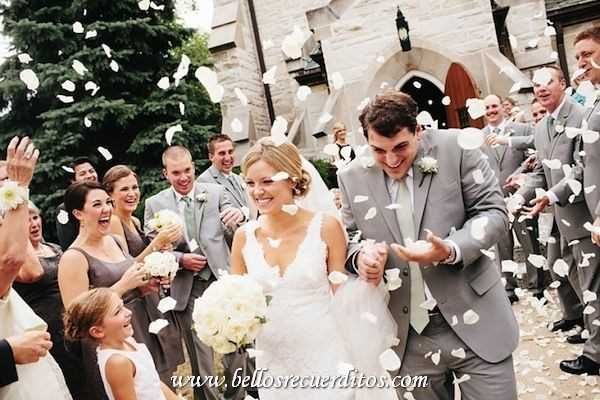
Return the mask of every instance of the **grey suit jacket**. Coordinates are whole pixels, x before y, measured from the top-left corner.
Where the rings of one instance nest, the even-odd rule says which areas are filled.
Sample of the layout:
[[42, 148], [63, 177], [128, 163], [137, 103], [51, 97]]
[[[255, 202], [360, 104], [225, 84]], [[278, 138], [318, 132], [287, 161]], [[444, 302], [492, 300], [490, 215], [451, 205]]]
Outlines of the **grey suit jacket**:
[[[585, 197], [588, 207], [594, 218], [600, 217], [600, 139], [592, 143], [583, 143], [581, 137], [577, 137], [578, 141], [582, 142], [576, 149], [576, 157], [580, 158], [579, 150], [583, 149], [586, 155], [582, 158], [583, 172], [583, 183], [585, 187], [589, 187], [595, 185], [595, 189], [589, 193], [585, 193]], [[584, 117], [588, 124], [588, 130], [600, 132], [600, 98], [597, 99], [594, 107], [586, 110]]]
[[[552, 191], [557, 197], [559, 201], [554, 206], [554, 213], [561, 235], [568, 241], [578, 239], [589, 236], [589, 232], [583, 228], [585, 222], [591, 221], [591, 217], [585, 202], [583, 191], [569, 203], [569, 198], [573, 193], [568, 184], [562, 168], [552, 170], [541, 161], [546, 160], [558, 159], [562, 164], [575, 165], [574, 154], [577, 140], [569, 138], [564, 130], [557, 132], [555, 128], [548, 132], [548, 115], [537, 124], [535, 132], [535, 142], [539, 160], [534, 171], [529, 174], [525, 183], [517, 192], [528, 202], [535, 197], [535, 188], [541, 188]], [[571, 127], [580, 127], [585, 110], [571, 98], [567, 98], [564, 105], [560, 111], [554, 126]]]
[[[460, 321], [451, 328], [479, 357], [490, 362], [498, 362], [507, 358], [518, 345], [518, 326], [504, 290], [496, 264], [479, 251], [492, 247], [508, 231], [508, 217], [499, 185], [488, 183], [479, 185], [474, 182], [473, 172], [480, 168], [489, 183], [494, 173], [480, 150], [466, 151], [457, 146], [457, 131], [431, 130], [423, 134], [416, 161], [426, 155], [438, 160], [439, 170], [435, 175], [423, 174], [417, 166], [413, 166], [414, 188], [414, 219], [420, 240], [425, 238], [425, 228], [442, 238], [448, 238], [459, 246], [463, 260], [455, 265], [422, 265], [423, 276], [443, 316], [450, 324], [455, 316]], [[395, 212], [386, 208], [391, 202], [385, 182], [384, 172], [377, 166], [365, 169], [357, 158], [337, 176], [343, 199], [343, 219], [351, 237], [359, 229], [363, 238], [390, 243], [403, 243]], [[400, 268], [403, 281], [401, 288], [391, 292], [389, 307], [398, 324], [400, 344], [396, 350], [403, 357], [409, 330], [410, 294], [410, 270], [407, 264], [390, 251], [385, 269]], [[470, 232], [473, 221], [481, 217], [487, 217], [486, 234], [482, 241], [475, 239]], [[463, 324], [463, 314], [472, 308], [481, 318], [476, 325]], [[347, 260], [352, 260], [360, 248], [358, 244], [351, 244]], [[371, 207], [376, 207], [377, 213], [373, 219], [365, 220], [365, 215]], [[368, 195], [368, 201], [357, 203], [352, 202], [356, 195]]]
[[[231, 184], [215, 167], [211, 165], [197, 178], [196, 183], [210, 183], [222, 185], [224, 187], [226, 194], [233, 206], [240, 209], [244, 206], [250, 208], [250, 202], [247, 194], [244, 190], [240, 191]], [[242, 189], [245, 185], [245, 184], [239, 175], [232, 173], [232, 175]]]
[[[208, 265], [214, 275], [218, 277], [218, 271], [222, 269], [229, 272], [230, 266], [230, 251], [225, 240], [225, 234], [228, 228], [224, 226], [220, 218], [220, 212], [232, 206], [225, 195], [222, 187], [215, 184], [205, 183], [203, 184], [196, 184], [193, 196], [198, 233], [198, 248], [195, 252], [207, 256]], [[168, 188], [147, 199], [145, 203], [144, 228], [147, 234], [151, 236], [156, 233], [151, 232], [148, 223], [158, 211], [166, 209], [179, 213], [176, 196], [172, 188]], [[186, 307], [192, 287], [194, 278], [194, 273], [188, 270], [180, 268], [171, 286], [171, 295], [177, 302], [175, 310], [180, 311]], [[175, 254], [178, 260], [181, 258], [182, 254], [191, 252], [187, 243], [183, 238], [175, 247]], [[199, 197], [205, 197], [204, 201], [200, 201]]]
[[[532, 147], [533, 137], [533, 129], [529, 125], [512, 122], [507, 122], [505, 128], [511, 140], [511, 146], [504, 145], [493, 148], [485, 144], [482, 148], [483, 152], [488, 156], [488, 160], [499, 181], [500, 187], [502, 187], [507, 178], [516, 171], [527, 157], [527, 148]], [[488, 125], [483, 130], [487, 137], [491, 132]], [[503, 191], [506, 196], [509, 192]]]

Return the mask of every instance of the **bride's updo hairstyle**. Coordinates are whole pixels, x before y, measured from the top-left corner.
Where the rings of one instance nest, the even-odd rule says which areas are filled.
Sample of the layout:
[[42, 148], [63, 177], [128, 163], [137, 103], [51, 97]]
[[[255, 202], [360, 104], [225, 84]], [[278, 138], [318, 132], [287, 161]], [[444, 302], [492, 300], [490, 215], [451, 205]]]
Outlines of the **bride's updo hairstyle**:
[[279, 172], [284, 172], [288, 174], [290, 179], [295, 183], [294, 190], [294, 196], [302, 197], [307, 194], [310, 188], [311, 178], [309, 174], [302, 166], [302, 160], [296, 146], [287, 142], [277, 146], [268, 136], [259, 140], [249, 151], [244, 158], [241, 166], [242, 174], [246, 175], [247, 171], [252, 165], [261, 160], [267, 163]]

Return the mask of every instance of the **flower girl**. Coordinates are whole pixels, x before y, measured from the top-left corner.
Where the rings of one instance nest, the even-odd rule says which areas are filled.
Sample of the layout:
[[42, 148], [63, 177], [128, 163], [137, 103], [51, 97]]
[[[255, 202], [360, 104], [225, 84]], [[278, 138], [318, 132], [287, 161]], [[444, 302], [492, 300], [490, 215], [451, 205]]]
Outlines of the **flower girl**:
[[149, 351], [144, 344], [135, 342], [132, 336], [133, 332], [131, 324], [131, 311], [124, 307], [123, 302], [117, 294], [108, 288], [96, 288], [77, 296], [69, 306], [65, 313], [64, 319], [65, 327], [65, 337], [72, 341], [90, 338], [98, 344], [98, 363], [105, 390], [110, 400], [178, 400], [177, 396], [165, 385], [160, 380]]

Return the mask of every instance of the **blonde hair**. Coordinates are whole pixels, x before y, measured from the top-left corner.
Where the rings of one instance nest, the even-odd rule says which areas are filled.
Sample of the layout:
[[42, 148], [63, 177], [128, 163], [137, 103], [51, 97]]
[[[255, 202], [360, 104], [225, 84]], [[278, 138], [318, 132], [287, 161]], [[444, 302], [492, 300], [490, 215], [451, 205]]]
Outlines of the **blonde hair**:
[[295, 145], [287, 142], [277, 146], [270, 138], [266, 137], [259, 140], [249, 151], [244, 158], [241, 166], [242, 174], [246, 174], [249, 168], [259, 160], [263, 160], [277, 170], [288, 174], [290, 179], [295, 182], [294, 195], [301, 197], [307, 194], [310, 188], [311, 177], [307, 171], [302, 168], [302, 161], [299, 152]]
[[110, 309], [111, 301], [115, 293], [110, 288], [96, 288], [78, 295], [67, 308], [63, 316], [64, 330], [64, 335], [67, 340], [74, 341], [80, 340], [91, 337], [89, 333], [90, 329], [94, 326], [100, 325], [105, 316], [109, 313]]
[[4, 167], [8, 166], [8, 164], [7, 160], [0, 160], [0, 167]]
[[338, 139], [338, 133], [343, 130], [345, 131], [346, 129], [346, 127], [344, 123], [342, 122], [337, 122], [333, 125], [332, 129], [334, 141], [335, 143]]

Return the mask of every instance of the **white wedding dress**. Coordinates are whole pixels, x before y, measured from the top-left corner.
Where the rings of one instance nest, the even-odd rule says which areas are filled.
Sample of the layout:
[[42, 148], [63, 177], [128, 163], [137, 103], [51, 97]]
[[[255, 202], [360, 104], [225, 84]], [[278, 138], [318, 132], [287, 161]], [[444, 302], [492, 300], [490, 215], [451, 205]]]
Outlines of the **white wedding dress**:
[[[334, 297], [331, 291], [327, 268], [327, 246], [321, 237], [322, 213], [316, 213], [309, 225], [306, 235], [298, 248], [294, 259], [281, 277], [279, 268], [268, 264], [261, 246], [254, 233], [260, 226], [260, 221], [252, 221], [245, 225], [246, 243], [242, 251], [243, 258], [249, 275], [263, 286], [266, 294], [272, 297], [267, 312], [267, 322], [263, 326], [256, 340], [256, 369], [267, 369], [261, 382], [268, 385], [273, 378], [275, 385], [288, 377], [297, 376], [304, 380], [305, 388], [287, 388], [283, 387], [259, 388], [260, 400], [345, 400], [349, 399], [374, 400], [397, 399], [395, 391], [391, 389], [356, 390], [352, 388], [316, 381], [317, 377], [333, 377], [346, 375], [345, 369], [351, 366], [369, 374], [387, 375], [378, 363], [378, 355], [389, 346], [391, 335], [395, 336], [395, 325], [387, 307], [387, 293], [381, 288], [376, 288], [356, 279], [351, 279], [340, 287]], [[360, 319], [360, 315], [365, 312], [371, 314], [379, 321], [374, 326]], [[353, 297], [355, 288], [361, 288], [360, 295], [369, 297]], [[323, 387], [313, 387], [319, 384]]]

